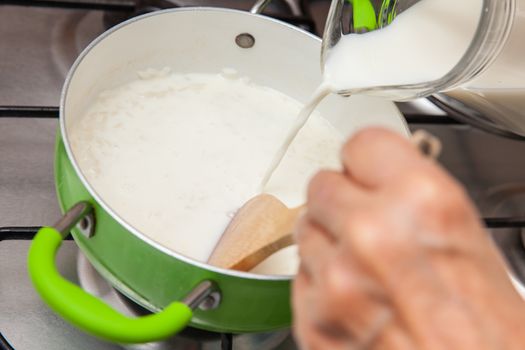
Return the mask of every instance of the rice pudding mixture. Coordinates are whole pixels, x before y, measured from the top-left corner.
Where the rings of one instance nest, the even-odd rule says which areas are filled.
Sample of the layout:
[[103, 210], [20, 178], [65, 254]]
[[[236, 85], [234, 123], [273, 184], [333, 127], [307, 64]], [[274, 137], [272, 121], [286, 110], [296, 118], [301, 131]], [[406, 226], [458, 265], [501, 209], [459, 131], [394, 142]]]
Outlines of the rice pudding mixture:
[[[104, 201], [127, 222], [148, 237], [169, 249], [201, 261], [206, 261], [235, 212], [249, 199], [258, 194], [263, 177], [302, 108], [302, 104], [286, 95], [270, 88], [258, 85], [228, 68], [220, 74], [174, 74], [167, 69], [139, 72], [138, 79], [122, 86], [103, 92], [77, 122], [69, 127], [71, 144], [74, 155], [88, 181]], [[291, 145], [284, 158], [264, 188], [265, 192], [274, 194], [288, 206], [297, 206], [304, 203], [306, 186], [310, 177], [321, 168], [339, 168], [339, 152], [343, 136], [315, 111]], [[255, 268], [254, 272], [269, 274], [294, 274], [297, 267], [296, 249], [292, 247], [277, 253]]]

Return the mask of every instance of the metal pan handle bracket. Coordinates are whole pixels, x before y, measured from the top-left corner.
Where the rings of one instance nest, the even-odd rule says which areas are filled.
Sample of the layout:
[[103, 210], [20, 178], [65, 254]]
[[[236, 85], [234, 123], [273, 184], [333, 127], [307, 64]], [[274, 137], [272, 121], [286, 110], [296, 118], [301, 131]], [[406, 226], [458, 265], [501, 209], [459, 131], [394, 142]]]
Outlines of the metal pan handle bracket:
[[271, 0], [257, 0], [250, 10], [250, 13], [255, 14], [261, 14], [268, 5], [270, 4]]
[[188, 296], [184, 302], [174, 302], [158, 313], [135, 318], [131, 318], [123, 315], [76, 285], [63, 278], [59, 273], [55, 265], [55, 257], [63, 239], [78, 222], [92, 211], [91, 205], [86, 202], [80, 202], [71, 208], [54, 227], [42, 227], [33, 240], [29, 250], [28, 261], [29, 275], [37, 291], [50, 308], [62, 317], [84, 331], [103, 339], [119, 343], [144, 343], [162, 340], [174, 335], [187, 326], [193, 315], [193, 309], [199, 306], [211, 308], [218, 306], [218, 293], [213, 283], [209, 281], [205, 281], [198, 285]]

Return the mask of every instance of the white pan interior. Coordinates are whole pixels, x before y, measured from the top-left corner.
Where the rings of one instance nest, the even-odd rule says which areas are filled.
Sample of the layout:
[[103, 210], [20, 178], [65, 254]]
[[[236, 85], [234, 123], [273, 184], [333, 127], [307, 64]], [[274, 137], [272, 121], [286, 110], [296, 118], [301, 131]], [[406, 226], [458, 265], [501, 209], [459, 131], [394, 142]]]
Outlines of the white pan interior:
[[[226, 67], [235, 69], [242, 75], [248, 76], [256, 83], [276, 89], [304, 103], [320, 82], [320, 39], [296, 28], [269, 18], [233, 10], [202, 8], [185, 8], [154, 13], [128, 21], [105, 34], [88, 47], [73, 68], [64, 88], [62, 99], [61, 127], [67, 151], [83, 182], [98, 201], [110, 212], [115, 214], [88, 184], [71, 151], [67, 138], [68, 130], [77, 118], [81, 117], [93, 99], [102, 91], [135, 79], [137, 71], [149, 68], [161, 68], [169, 66], [173, 72], [192, 73], [217, 73]], [[347, 98], [329, 95], [320, 105], [319, 110], [343, 135], [348, 136], [363, 127], [372, 125], [386, 127], [408, 136], [408, 130], [404, 120], [393, 103], [374, 98], [358, 96]], [[255, 39], [255, 45], [248, 49], [240, 48], [234, 40], [241, 33], [250, 33]], [[142, 235], [120, 218], [122, 224], [139, 237], [165, 251], [165, 249]]]

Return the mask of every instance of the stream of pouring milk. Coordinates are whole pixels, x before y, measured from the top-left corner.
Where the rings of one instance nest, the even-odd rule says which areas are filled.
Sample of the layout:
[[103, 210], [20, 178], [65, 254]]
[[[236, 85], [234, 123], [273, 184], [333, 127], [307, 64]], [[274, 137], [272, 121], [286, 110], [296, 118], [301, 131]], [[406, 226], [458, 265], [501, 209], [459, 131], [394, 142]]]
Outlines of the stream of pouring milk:
[[[330, 51], [324, 64], [323, 81], [299, 115], [284, 142], [269, 167], [261, 185], [263, 190], [287, 152], [287, 148], [291, 144], [311, 113], [324, 97], [331, 92], [367, 90], [374, 87], [395, 86], [428, 82], [441, 78], [453, 69], [465, 53], [475, 35], [481, 15], [483, 0], [421, 0], [397, 16], [390, 25], [382, 29], [363, 34], [346, 34]], [[392, 95], [392, 100], [397, 97]]]
[[286, 154], [290, 146], [300, 131], [307, 122], [310, 116], [318, 105], [331, 91], [324, 85], [320, 85], [316, 90], [308, 102], [301, 110], [288, 134], [273, 158], [261, 182], [260, 191], [262, 192], [275, 171], [278, 167]]

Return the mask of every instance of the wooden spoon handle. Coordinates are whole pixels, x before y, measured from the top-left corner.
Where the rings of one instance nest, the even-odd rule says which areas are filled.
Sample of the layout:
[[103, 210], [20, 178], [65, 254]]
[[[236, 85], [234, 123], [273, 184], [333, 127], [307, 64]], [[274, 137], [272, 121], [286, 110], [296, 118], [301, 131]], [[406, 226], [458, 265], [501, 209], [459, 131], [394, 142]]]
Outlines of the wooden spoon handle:
[[230, 267], [232, 269], [243, 271], [249, 271], [270, 256], [275, 253], [281, 250], [294, 244], [293, 232], [290, 232], [265, 246], [261, 247], [247, 256]]
[[[244, 271], [249, 271], [272, 254], [293, 244], [293, 230], [298, 217], [306, 205], [291, 209], [287, 209], [280, 201], [276, 206], [276, 199], [272, 196], [260, 197], [249, 201], [235, 217], [230, 224], [207, 262], [219, 267]], [[242, 238], [247, 233], [258, 233], [248, 240]]]
[[248, 271], [252, 269], [264, 260], [273, 254], [285, 248], [295, 244], [293, 232], [294, 229], [299, 216], [307, 206], [302, 204], [301, 206], [294, 208], [288, 210], [287, 222], [283, 224], [287, 227], [280, 236], [275, 236], [274, 239], [267, 244], [254, 251], [243, 259], [231, 266], [232, 269], [243, 271]]

